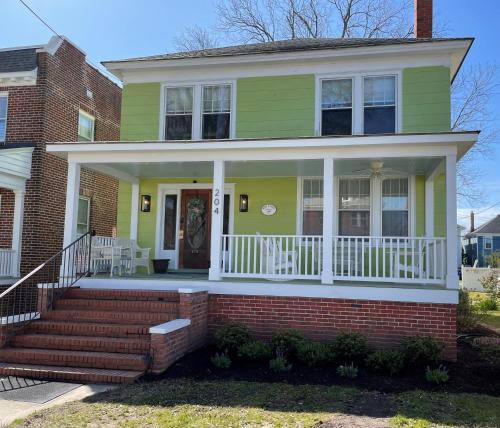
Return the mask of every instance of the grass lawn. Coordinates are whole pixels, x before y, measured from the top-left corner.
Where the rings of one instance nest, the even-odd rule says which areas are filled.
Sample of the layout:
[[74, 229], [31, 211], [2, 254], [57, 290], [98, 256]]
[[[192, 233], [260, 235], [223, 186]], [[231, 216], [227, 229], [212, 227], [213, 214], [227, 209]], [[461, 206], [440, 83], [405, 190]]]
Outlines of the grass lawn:
[[385, 394], [346, 387], [318, 385], [292, 385], [284, 383], [265, 383], [238, 381], [197, 381], [182, 379], [166, 379], [127, 386], [91, 397], [82, 402], [76, 402], [42, 411], [12, 425], [30, 427], [229, 427], [368, 427], [500, 427], [500, 397], [471, 394], [455, 394], [415, 391], [396, 394]]
[[483, 322], [484, 324], [489, 325], [497, 329], [500, 329], [500, 311], [489, 311], [485, 317], [485, 318]]

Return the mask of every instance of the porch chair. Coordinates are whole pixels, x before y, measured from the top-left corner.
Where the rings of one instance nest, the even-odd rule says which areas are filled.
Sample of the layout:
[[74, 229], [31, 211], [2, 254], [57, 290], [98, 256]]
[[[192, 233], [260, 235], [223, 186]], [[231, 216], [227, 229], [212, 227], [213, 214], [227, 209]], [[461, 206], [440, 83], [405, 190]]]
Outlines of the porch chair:
[[268, 279], [278, 281], [287, 279], [280, 278], [279, 275], [298, 273], [297, 252], [294, 248], [288, 250], [281, 248], [275, 237], [261, 237], [262, 243], [262, 261], [263, 265], [261, 269], [263, 273], [277, 276]]
[[108, 266], [110, 270], [110, 276], [112, 277], [114, 273], [115, 268], [118, 268], [119, 275], [123, 274], [122, 273], [122, 248], [114, 246], [92, 246], [91, 251], [91, 266], [94, 276], [96, 275], [98, 271], [107, 270]]
[[[394, 250], [392, 255], [393, 259], [393, 277], [398, 278], [426, 278], [426, 263], [425, 265], [427, 248], [424, 241], [421, 241], [415, 248], [411, 247], [402, 247], [399, 251]], [[437, 251], [436, 247], [433, 251]]]
[[146, 267], [148, 276], [150, 273], [150, 248], [142, 248], [137, 245], [136, 241], [132, 240], [131, 243], [131, 273], [135, 274], [138, 266]]

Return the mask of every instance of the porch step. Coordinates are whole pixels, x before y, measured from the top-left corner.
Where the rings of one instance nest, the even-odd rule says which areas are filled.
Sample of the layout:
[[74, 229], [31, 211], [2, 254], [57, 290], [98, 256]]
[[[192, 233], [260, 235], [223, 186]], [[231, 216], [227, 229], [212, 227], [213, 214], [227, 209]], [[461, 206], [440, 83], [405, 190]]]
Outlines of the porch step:
[[168, 301], [124, 300], [106, 299], [69, 298], [64, 298], [57, 301], [56, 305], [56, 309], [81, 309], [106, 310], [138, 312], [161, 313], [171, 315], [177, 315], [178, 306], [178, 302]]
[[125, 290], [103, 289], [85, 289], [76, 287], [68, 290], [64, 295], [65, 299], [81, 299], [106, 300], [104, 299], [115, 300], [150, 301], [179, 302], [179, 295], [177, 291], [162, 291], [140, 290]]
[[111, 369], [141, 371], [145, 371], [148, 366], [148, 356], [133, 354], [80, 351], [54, 350], [48, 350], [32, 348], [5, 348], [0, 350], [0, 361], [9, 363], [36, 364], [51, 366], [78, 367], [106, 369]]
[[79, 336], [48, 334], [37, 334], [32, 333], [28, 334], [22, 334], [14, 337], [11, 341], [12, 347], [19, 348], [32, 348], [43, 349], [66, 350], [89, 351], [116, 353], [141, 354], [146, 354], [150, 347], [150, 342], [148, 339], [134, 338], [122, 338], [95, 336]]
[[49, 366], [34, 364], [24, 364], [0, 362], [0, 376], [13, 376], [51, 380], [59, 380], [79, 382], [106, 383], [124, 383], [129, 384], [134, 382], [145, 373], [142, 371], [101, 369], [76, 367]]
[[56, 309], [46, 313], [41, 318], [45, 320], [73, 320], [81, 322], [91, 322], [114, 323], [148, 324], [152, 325], [166, 322], [171, 320], [177, 318], [176, 314], [172, 314], [156, 312], [122, 312], [98, 310], [88, 309], [90, 310], [64, 309]]
[[94, 323], [89, 322], [85, 323], [54, 320], [45, 320], [41, 319], [29, 324], [27, 329], [27, 333], [40, 333], [61, 335], [84, 336], [113, 337], [138, 337], [149, 334], [149, 324], [134, 324], [130, 323], [124, 324], [118, 324], [98, 322]]

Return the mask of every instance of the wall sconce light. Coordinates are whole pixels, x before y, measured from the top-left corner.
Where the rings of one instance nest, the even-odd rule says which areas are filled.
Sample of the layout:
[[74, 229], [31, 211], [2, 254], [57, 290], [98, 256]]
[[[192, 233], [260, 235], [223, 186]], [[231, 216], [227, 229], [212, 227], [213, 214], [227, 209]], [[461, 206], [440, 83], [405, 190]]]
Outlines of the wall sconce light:
[[144, 212], [150, 212], [151, 208], [151, 196], [149, 195], [142, 195], [141, 198], [141, 211]]
[[246, 194], [242, 194], [240, 195], [239, 204], [239, 211], [242, 212], [248, 212], [248, 195]]

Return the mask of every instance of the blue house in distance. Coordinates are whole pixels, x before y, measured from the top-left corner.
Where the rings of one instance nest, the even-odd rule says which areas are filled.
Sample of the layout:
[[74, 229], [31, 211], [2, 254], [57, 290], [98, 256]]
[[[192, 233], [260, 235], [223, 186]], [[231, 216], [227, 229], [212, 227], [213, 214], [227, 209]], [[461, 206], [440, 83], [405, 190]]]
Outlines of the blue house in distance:
[[474, 227], [473, 216], [471, 212], [471, 232], [470, 232], [464, 236], [463, 243], [465, 254], [465, 260], [464, 264], [474, 266], [476, 259], [477, 261], [476, 267], [487, 267], [486, 257], [497, 251], [500, 251], [500, 215], [498, 215], [475, 230]]

